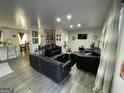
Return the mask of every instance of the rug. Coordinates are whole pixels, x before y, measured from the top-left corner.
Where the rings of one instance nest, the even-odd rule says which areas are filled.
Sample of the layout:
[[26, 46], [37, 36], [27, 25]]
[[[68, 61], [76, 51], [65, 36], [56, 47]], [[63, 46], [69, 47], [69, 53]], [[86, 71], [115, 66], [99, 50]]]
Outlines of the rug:
[[8, 63], [1, 63], [0, 66], [0, 77], [6, 76], [7, 75], [13, 73], [13, 71], [10, 67]]

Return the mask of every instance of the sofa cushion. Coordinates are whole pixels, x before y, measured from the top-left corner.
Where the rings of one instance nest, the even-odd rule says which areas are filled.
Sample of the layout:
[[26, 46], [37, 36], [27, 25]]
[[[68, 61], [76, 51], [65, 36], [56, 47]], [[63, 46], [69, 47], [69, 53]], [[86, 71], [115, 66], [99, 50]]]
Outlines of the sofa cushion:
[[100, 53], [97, 51], [93, 51], [92, 50], [91, 55], [96, 56], [100, 56]]
[[63, 63], [67, 62], [68, 60], [69, 62], [69, 55], [67, 54], [63, 54], [56, 56], [55, 60], [59, 61]]

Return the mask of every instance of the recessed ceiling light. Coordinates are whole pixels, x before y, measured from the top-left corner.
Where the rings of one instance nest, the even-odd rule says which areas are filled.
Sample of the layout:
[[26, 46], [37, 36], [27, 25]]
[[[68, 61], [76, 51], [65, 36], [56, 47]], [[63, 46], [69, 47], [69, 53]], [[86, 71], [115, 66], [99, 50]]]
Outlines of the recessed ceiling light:
[[73, 25], [70, 25], [70, 28], [73, 28]]
[[68, 14], [67, 17], [67, 18], [69, 21], [72, 17], [72, 15]]
[[62, 19], [58, 17], [56, 20], [58, 22], [62, 21], [60, 20]]
[[77, 24], [78, 27], [81, 27], [81, 24]]

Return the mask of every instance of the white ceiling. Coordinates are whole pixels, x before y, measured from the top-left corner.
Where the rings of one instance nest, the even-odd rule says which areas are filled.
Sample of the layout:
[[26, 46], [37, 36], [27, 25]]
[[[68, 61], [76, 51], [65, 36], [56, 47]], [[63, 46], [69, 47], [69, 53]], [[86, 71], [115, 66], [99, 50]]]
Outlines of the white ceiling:
[[[27, 29], [31, 22], [33, 26], [34, 25], [38, 24], [36, 22], [37, 16], [39, 16], [41, 23], [45, 25], [49, 25], [54, 24], [63, 28], [65, 28], [71, 24], [76, 25], [77, 23], [81, 23], [83, 28], [89, 29], [90, 28], [100, 28], [102, 25], [104, 21], [106, 14], [108, 11], [113, 0], [0, 0], [0, 26], [4, 26], [22, 28]], [[66, 18], [67, 13], [72, 15], [72, 20], [68, 21]], [[62, 19], [61, 23], [57, 23], [56, 21], [56, 17], [60, 17]]]

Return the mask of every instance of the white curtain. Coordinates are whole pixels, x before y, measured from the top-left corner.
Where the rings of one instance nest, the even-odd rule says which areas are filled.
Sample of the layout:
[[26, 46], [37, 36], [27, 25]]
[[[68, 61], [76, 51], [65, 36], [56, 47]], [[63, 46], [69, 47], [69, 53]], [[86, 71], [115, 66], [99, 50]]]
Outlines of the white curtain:
[[117, 41], [118, 32], [119, 16], [120, 9], [121, 5], [119, 4], [121, 4], [121, 0], [114, 0], [113, 4], [109, 12], [108, 17], [107, 17], [103, 28], [101, 42], [102, 40], [101, 50], [102, 48], [101, 55], [100, 64], [98, 70], [96, 78], [95, 85], [93, 91], [94, 89], [94, 93], [110, 93], [110, 88], [114, 70], [116, 57]]

